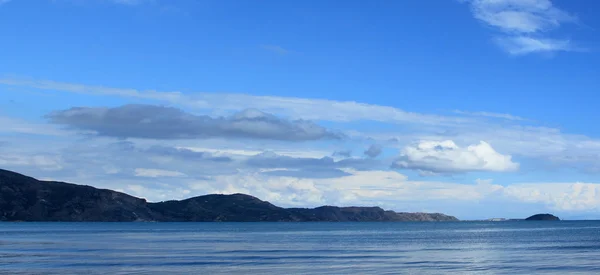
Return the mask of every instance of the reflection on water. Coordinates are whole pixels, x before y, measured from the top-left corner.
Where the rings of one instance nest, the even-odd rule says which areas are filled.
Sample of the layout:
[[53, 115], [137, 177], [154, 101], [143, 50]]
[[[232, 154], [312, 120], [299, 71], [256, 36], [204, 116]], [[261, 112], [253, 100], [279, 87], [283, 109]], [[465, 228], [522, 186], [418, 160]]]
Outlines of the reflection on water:
[[427, 223], [0, 223], [0, 274], [158, 274], [166, 272], [173, 274], [386, 274], [408, 273], [421, 274], [462, 273], [515, 273], [520, 274], [538, 272], [562, 274], [569, 273], [600, 273], [600, 221], [563, 222], [493, 222]]

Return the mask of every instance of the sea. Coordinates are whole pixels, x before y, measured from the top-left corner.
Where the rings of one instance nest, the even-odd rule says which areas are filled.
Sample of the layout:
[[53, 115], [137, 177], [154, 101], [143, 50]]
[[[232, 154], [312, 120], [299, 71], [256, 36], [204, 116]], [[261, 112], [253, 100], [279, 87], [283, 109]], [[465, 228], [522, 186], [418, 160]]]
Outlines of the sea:
[[285, 274], [550, 274], [600, 274], [600, 221], [521, 221], [517, 222], [436, 222], [280, 223], [0, 223], [0, 274]]

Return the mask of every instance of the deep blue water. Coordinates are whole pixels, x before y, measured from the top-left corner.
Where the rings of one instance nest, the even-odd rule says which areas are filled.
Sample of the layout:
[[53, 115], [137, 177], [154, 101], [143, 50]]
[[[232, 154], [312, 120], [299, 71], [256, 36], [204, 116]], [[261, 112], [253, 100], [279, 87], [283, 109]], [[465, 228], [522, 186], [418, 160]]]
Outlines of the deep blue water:
[[600, 273], [600, 221], [563, 221], [559, 222], [465, 222], [443, 223], [0, 223], [0, 274], [267, 274], [454, 274], [475, 273], [479, 274], [578, 273]]

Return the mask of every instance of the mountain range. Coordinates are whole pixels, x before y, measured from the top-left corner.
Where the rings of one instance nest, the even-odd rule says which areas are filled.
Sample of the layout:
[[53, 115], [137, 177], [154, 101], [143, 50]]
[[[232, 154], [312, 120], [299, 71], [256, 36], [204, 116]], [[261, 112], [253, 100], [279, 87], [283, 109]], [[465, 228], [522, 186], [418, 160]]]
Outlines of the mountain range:
[[331, 222], [370, 222], [375, 221], [390, 222], [413, 221], [459, 221], [455, 217], [438, 213], [410, 213], [385, 210], [379, 207], [347, 207], [325, 206], [314, 208], [283, 208], [249, 195], [241, 194], [222, 195], [218, 194], [205, 195], [177, 201], [151, 202], [120, 192], [83, 185], [51, 181], [43, 181], [10, 171], [0, 169], [0, 221], [17, 221], [112, 222], [154, 221], [159, 222], [316, 222], [324, 221]]

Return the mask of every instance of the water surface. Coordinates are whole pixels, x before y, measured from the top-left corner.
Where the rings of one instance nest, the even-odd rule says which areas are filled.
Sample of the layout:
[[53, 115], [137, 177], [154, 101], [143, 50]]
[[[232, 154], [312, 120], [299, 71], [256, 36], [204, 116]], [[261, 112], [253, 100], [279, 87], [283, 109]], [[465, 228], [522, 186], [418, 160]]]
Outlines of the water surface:
[[559, 222], [458, 222], [436, 223], [0, 223], [0, 274], [163, 274], [167, 272], [174, 274], [413, 274], [474, 273], [478, 274], [575, 273], [600, 273], [600, 221], [563, 221]]

